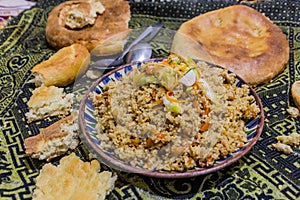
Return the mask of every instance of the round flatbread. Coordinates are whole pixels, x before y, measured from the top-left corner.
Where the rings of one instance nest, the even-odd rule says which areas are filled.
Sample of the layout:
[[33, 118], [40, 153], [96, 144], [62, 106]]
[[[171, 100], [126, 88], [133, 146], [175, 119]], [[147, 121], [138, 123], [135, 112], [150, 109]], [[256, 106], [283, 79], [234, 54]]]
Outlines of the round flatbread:
[[182, 24], [176, 33], [173, 42], [171, 51], [185, 57], [190, 57], [194, 59], [201, 59], [226, 68], [234, 72], [243, 78], [247, 82], [253, 86], [267, 82], [283, 70], [289, 59], [289, 47], [287, 39], [280, 28], [274, 24], [266, 17], [256, 10], [244, 5], [236, 5], [209, 12], [196, 17]]
[[64, 2], [55, 7], [49, 14], [46, 25], [46, 39], [51, 46], [57, 49], [68, 46], [74, 43], [79, 43], [87, 47], [90, 52], [96, 55], [110, 55], [122, 51], [128, 34], [130, 30], [128, 27], [128, 23], [130, 19], [130, 7], [127, 1], [123, 0], [113, 0], [113, 4], [111, 0], [91, 0], [87, 1], [79, 0], [73, 0]]

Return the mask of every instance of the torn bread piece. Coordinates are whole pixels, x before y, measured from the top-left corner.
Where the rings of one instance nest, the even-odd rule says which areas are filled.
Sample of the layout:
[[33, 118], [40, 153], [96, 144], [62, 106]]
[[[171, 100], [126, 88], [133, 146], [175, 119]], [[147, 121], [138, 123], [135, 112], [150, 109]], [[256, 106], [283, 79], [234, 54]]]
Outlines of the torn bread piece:
[[292, 146], [299, 146], [300, 144], [300, 134], [293, 132], [292, 134], [288, 135], [284, 135], [276, 137], [276, 138], [278, 142], [274, 144], [271, 145], [275, 148], [276, 148], [276, 150], [280, 151], [286, 154], [289, 154], [294, 152], [292, 148]]
[[33, 200], [42, 200], [46, 199], [51, 200], [79, 199], [90, 200], [104, 200], [114, 187], [114, 184], [118, 176], [112, 174], [110, 171], [104, 171], [100, 172], [100, 165], [97, 160], [93, 160], [90, 162], [84, 162], [78, 157], [73, 153], [62, 158], [58, 166], [53, 165], [49, 163], [43, 166], [38, 177], [36, 179], [36, 187], [33, 196]]
[[74, 82], [76, 78], [84, 74], [88, 67], [90, 63], [90, 54], [88, 50], [85, 46], [78, 44], [73, 44], [73, 45], [65, 47], [61, 49], [51, 56], [49, 59], [42, 62], [33, 67], [31, 71], [32, 71], [35, 76], [33, 81], [37, 87], [42, 85], [47, 86], [66, 86]]
[[105, 8], [100, 1], [92, 0], [91, 0], [87, 2], [87, 3], [77, 7], [75, 5], [73, 9], [68, 10], [67, 14], [66, 15], [66, 26], [72, 29], [77, 29], [82, 28], [88, 25], [92, 25], [94, 24], [98, 14], [103, 14], [105, 10]]
[[297, 81], [293, 83], [292, 86], [291, 91], [292, 97], [294, 102], [298, 108], [299, 110], [300, 108], [300, 81]]
[[278, 142], [274, 144], [271, 145], [276, 149], [276, 150], [284, 153], [287, 154], [293, 153], [293, 149], [289, 145]]
[[64, 92], [63, 88], [59, 88], [54, 86], [47, 87], [45, 86], [41, 86], [32, 91], [32, 95], [27, 104], [29, 108], [29, 113], [28, 111], [25, 115], [28, 123], [39, 120], [44, 119], [51, 116], [55, 116], [64, 117], [68, 115], [70, 113], [72, 106], [74, 94], [71, 93], [67, 94]]
[[40, 160], [46, 160], [48, 161], [67, 152], [70, 149], [74, 149], [78, 146], [79, 142], [78, 133], [79, 128], [78, 125], [78, 111], [71, 113], [71, 115], [59, 120], [51, 125], [42, 130], [39, 134], [25, 139], [25, 144], [26, 154], [31, 156]]
[[295, 132], [292, 133], [292, 134], [285, 136], [287, 135], [282, 136], [278, 136], [277, 139], [280, 142], [288, 145], [295, 146], [299, 146], [300, 144], [300, 134], [299, 134]]

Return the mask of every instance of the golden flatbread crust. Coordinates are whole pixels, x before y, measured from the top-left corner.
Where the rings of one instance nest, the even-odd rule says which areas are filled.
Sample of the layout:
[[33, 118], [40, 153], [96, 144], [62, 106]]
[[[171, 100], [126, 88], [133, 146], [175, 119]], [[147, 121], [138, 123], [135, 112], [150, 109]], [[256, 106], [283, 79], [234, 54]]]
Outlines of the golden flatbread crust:
[[70, 45], [74, 43], [79, 43], [87, 47], [89, 51], [96, 55], [108, 55], [121, 51], [126, 41], [127, 36], [130, 31], [128, 27], [128, 23], [130, 19], [130, 7], [127, 1], [123, 0], [101, 0], [102, 5], [104, 6], [105, 10], [102, 14], [98, 14], [96, 19], [93, 25], [88, 25], [81, 28], [72, 29], [66, 25], [66, 13], [75, 8], [82, 8], [81, 11], [85, 12], [89, 12], [88, 8], [91, 1], [75, 0], [64, 2], [55, 7], [49, 14], [46, 25], [46, 39], [51, 46], [57, 49]]
[[90, 54], [86, 47], [80, 44], [74, 44], [63, 48], [59, 50], [48, 59], [40, 63], [33, 67], [31, 71], [36, 75], [36, 86], [42, 85], [47, 86], [66, 86], [74, 82], [77, 76], [81, 76], [87, 69], [90, 63]]
[[36, 187], [33, 196], [33, 200], [45, 200], [43, 199], [52, 200], [78, 199], [87, 200], [104, 200], [107, 194], [111, 192], [114, 187], [114, 184], [118, 176], [114, 176], [110, 171], [103, 171], [99, 173], [100, 168], [100, 164], [97, 160], [93, 160], [90, 162], [83, 162], [80, 158], [75, 155], [75, 153], [71, 153], [71, 154], [62, 158], [58, 166], [56, 166], [50, 163], [45, 164], [41, 170], [39, 175], [36, 179]]
[[40, 131], [40, 133], [34, 136], [29, 137], [24, 140], [24, 145], [26, 150], [25, 152], [26, 154], [35, 158], [39, 158], [40, 160], [47, 159], [48, 161], [67, 152], [67, 150], [76, 148], [79, 142], [78, 133], [78, 126], [77, 124], [78, 112], [73, 112], [72, 114], [66, 117], [61, 119]]
[[32, 91], [32, 95], [27, 103], [28, 107], [39, 107], [44, 105], [46, 101], [52, 100], [56, 101], [58, 99], [62, 98], [65, 94], [63, 90], [63, 88], [59, 88], [54, 86], [46, 87], [47, 86], [43, 86], [36, 88]]
[[264, 83], [269, 81], [283, 70], [289, 59], [289, 47], [287, 39], [280, 28], [274, 24], [266, 17], [261, 13], [256, 10], [244, 5], [236, 5], [209, 12], [196, 17], [182, 24], [174, 37], [173, 43], [171, 51], [180, 55], [187, 57], [204, 60], [226, 68], [234, 72], [243, 78], [247, 82], [253, 86]]
[[32, 95], [27, 103], [29, 110], [27, 113], [25, 113], [27, 120], [28, 123], [39, 120], [44, 119], [48, 117], [59, 116], [57, 117], [61, 118], [69, 114], [72, 108], [73, 98], [74, 98], [74, 94], [70, 93], [65, 93], [63, 88], [59, 88], [55, 86], [43, 86], [36, 88], [32, 91]]

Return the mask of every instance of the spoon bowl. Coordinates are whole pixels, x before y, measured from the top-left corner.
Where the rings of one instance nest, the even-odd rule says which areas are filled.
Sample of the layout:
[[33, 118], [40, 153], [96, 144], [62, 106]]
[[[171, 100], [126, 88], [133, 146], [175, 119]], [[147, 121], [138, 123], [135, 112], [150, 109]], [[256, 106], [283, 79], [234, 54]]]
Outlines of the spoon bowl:
[[126, 63], [130, 63], [136, 61], [142, 61], [150, 59], [152, 54], [152, 46], [148, 43], [138, 43], [137, 45], [133, 46], [133, 47], [128, 53], [125, 57], [125, 59]]
[[[130, 63], [136, 61], [141, 61], [150, 59], [152, 54], [152, 46], [148, 43], [146, 43], [142, 42], [144, 43], [139, 43], [133, 46], [125, 56], [121, 59], [107, 58], [101, 59], [95, 62], [95, 67], [93, 68], [102, 69], [107, 69], [109, 65], [110, 67], [108, 68], [114, 68], [124, 63], [124, 60], [126, 63]], [[111, 66], [113, 64], [115, 67]]]

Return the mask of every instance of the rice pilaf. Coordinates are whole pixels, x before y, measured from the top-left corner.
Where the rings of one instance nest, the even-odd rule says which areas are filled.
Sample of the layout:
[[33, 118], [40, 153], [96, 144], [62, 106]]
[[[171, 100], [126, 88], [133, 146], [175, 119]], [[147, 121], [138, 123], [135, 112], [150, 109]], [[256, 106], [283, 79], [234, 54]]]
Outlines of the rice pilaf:
[[244, 146], [247, 139], [245, 123], [258, 115], [260, 111], [247, 85], [236, 86], [237, 77], [223, 68], [211, 67], [205, 62], [195, 62], [189, 59], [184, 59], [172, 53], [169, 57], [160, 62], [146, 63], [139, 68], [134, 69], [128, 73], [119, 81], [112, 81], [105, 85], [104, 92], [99, 95], [95, 92], [91, 93], [97, 121], [97, 132], [103, 150], [113, 153], [119, 159], [134, 166], [151, 170], [180, 171], [213, 165], [214, 161], [226, 157], [231, 153]]

